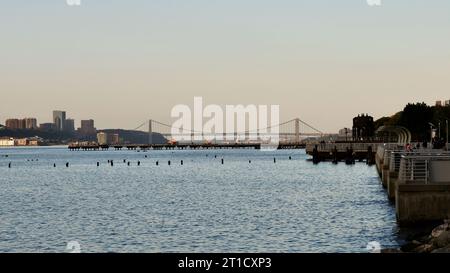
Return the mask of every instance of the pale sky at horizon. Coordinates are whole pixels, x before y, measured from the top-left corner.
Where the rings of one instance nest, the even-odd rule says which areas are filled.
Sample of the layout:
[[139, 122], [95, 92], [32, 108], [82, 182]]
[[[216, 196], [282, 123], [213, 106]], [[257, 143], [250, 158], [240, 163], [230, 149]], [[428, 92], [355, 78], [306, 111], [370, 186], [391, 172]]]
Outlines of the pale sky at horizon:
[[376, 118], [393, 114], [410, 102], [425, 102], [432, 105], [437, 100], [450, 100], [450, 0], [384, 0], [382, 7], [369, 7], [365, 0], [83, 0], [81, 7], [69, 7], [64, 0], [0, 0], [0, 91], [1, 97], [0, 120], [1, 125], [8, 118], [37, 117], [39, 123], [50, 122], [53, 110], [66, 110], [68, 117], [75, 119], [77, 128], [81, 119], [94, 119], [98, 128], [134, 128], [149, 118], [170, 123], [170, 111], [177, 103], [192, 105], [194, 96], [203, 96], [205, 103], [218, 104], [280, 104], [281, 121], [298, 117], [326, 132], [334, 132], [346, 126], [351, 126], [351, 119], [359, 113], [369, 113]]

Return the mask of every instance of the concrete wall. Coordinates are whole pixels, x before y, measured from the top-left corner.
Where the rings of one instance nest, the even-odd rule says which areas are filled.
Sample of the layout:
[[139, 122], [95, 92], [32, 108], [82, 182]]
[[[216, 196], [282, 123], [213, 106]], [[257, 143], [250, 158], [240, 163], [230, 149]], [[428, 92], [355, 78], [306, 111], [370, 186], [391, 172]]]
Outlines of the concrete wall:
[[382, 184], [384, 188], [387, 188], [388, 177], [390, 172], [389, 167], [390, 166], [383, 165], [382, 168], [382, 173], [381, 178]]
[[377, 155], [376, 158], [376, 165], [377, 171], [380, 177], [381, 177], [382, 173], [383, 159], [378, 157]]
[[434, 183], [450, 182], [450, 161], [443, 161], [438, 160], [434, 161], [431, 161], [430, 166], [430, 180]]
[[395, 197], [396, 201], [396, 211], [398, 223], [401, 225], [410, 225], [416, 223], [441, 220], [450, 218], [450, 183], [442, 184], [419, 185], [407, 184], [398, 184]]
[[390, 171], [389, 173], [387, 185], [387, 191], [388, 197], [390, 200], [394, 200], [397, 187], [398, 173], [396, 172]]

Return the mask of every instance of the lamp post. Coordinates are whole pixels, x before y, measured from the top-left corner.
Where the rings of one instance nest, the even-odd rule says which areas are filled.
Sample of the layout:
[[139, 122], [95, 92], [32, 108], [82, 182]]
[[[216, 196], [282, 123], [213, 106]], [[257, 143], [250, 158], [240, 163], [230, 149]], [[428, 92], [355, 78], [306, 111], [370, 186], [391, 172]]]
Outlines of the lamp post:
[[438, 132], [439, 138], [440, 140], [441, 138], [441, 123], [439, 120], [438, 127], [439, 128], [438, 130], [439, 134]]
[[446, 120], [446, 150], [448, 150], [448, 147], [449, 133], [448, 120]]

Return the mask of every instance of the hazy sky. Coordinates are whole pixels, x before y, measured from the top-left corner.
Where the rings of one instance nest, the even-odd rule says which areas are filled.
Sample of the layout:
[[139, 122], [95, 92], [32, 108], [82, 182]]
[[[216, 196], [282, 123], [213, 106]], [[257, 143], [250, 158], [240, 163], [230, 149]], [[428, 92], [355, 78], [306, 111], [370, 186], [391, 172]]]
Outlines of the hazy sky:
[[57, 109], [66, 110], [68, 117], [75, 118], [77, 127], [80, 119], [94, 118], [98, 128], [134, 128], [148, 118], [170, 122], [170, 111], [175, 104], [193, 104], [193, 96], [203, 96], [206, 103], [224, 104], [280, 104], [282, 120], [298, 117], [329, 133], [350, 125], [352, 117], [359, 113], [370, 113], [376, 118], [394, 113], [408, 102], [424, 101], [430, 104], [437, 100], [450, 99], [450, 0], [384, 0], [382, 7], [370, 7], [364, 0], [83, 0], [80, 7], [69, 7], [64, 0], [0, 0], [0, 124], [8, 117], [36, 116], [39, 123], [51, 121], [51, 111]]

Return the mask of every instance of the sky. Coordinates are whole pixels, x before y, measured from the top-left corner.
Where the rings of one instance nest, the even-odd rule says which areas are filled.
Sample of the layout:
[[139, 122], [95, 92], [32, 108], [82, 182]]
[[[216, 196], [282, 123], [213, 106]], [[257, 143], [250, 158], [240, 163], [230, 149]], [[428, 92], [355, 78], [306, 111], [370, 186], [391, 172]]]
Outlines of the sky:
[[98, 128], [118, 128], [133, 129], [147, 119], [169, 122], [171, 109], [178, 104], [193, 105], [193, 96], [202, 96], [205, 104], [233, 104], [280, 105], [281, 121], [298, 117], [324, 132], [334, 132], [344, 127], [350, 127], [352, 118], [359, 113], [367, 113], [377, 118], [390, 115], [400, 110], [409, 102], [425, 102], [432, 105], [437, 100], [450, 100], [450, 0], [384, 0], [379, 8], [370, 6], [363, 0], [81, 0], [81, 6], [68, 6], [65, 0], [0, 0], [0, 124], [8, 118], [36, 117], [39, 123], [51, 121], [52, 110], [67, 110], [67, 116], [75, 119], [78, 127], [81, 119], [94, 119]]

